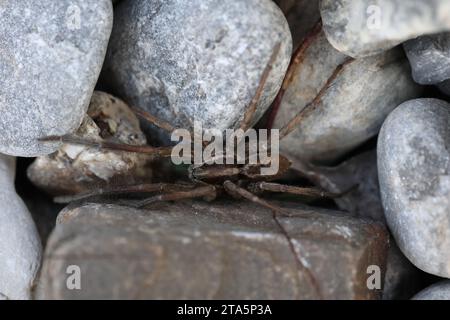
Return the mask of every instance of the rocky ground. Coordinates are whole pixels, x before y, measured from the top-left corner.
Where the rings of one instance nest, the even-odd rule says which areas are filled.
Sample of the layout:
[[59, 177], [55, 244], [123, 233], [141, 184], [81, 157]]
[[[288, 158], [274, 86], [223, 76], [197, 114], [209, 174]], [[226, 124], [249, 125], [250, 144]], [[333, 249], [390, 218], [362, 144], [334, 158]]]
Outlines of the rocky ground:
[[[44, 0], [0, 1], [0, 292], [0, 299], [418, 299], [450, 299], [450, 220], [450, 3], [446, 0], [190, 0]], [[146, 144], [156, 147], [166, 146], [171, 139], [165, 130], [141, 120], [132, 108], [147, 111], [176, 127], [190, 129], [197, 120], [206, 128], [237, 129], [245, 118], [271, 55], [273, 61], [249, 124], [258, 128], [282, 129], [295, 116], [298, 120], [280, 144], [280, 152], [292, 162], [291, 169], [276, 181], [298, 187], [317, 187], [328, 197], [273, 194], [250, 188], [280, 211], [244, 199], [243, 194], [221, 195], [213, 202], [209, 193], [195, 200], [155, 201], [141, 209], [141, 199], [159, 194], [165, 187], [148, 192], [149, 184], [189, 181], [185, 168], [149, 153], [128, 152]], [[132, 195], [117, 191], [106, 195], [107, 188], [141, 184]], [[113, 150], [116, 144], [127, 144], [126, 152]]]

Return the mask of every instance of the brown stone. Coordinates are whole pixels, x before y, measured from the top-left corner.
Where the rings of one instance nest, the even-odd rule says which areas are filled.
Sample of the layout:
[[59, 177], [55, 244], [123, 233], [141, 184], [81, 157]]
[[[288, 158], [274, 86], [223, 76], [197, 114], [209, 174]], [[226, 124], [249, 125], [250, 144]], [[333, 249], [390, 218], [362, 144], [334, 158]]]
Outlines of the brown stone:
[[[138, 210], [121, 205], [88, 203], [79, 205], [72, 205], [60, 213], [57, 226], [49, 240], [38, 291], [38, 298], [59, 299], [167, 299], [314, 299], [318, 297], [304, 269], [300, 268], [286, 238], [273, 219], [271, 212], [247, 202], [179, 202], [172, 204], [158, 204], [148, 210]], [[369, 290], [366, 285], [368, 277], [367, 268], [371, 265], [380, 266], [383, 278], [388, 241], [387, 230], [379, 223], [347, 217], [343, 213], [283, 203], [294, 216], [279, 219], [291, 237], [298, 256], [316, 280], [325, 299], [375, 299], [380, 297], [381, 290]], [[66, 288], [67, 268], [72, 265], [80, 266], [81, 275], [81, 290], [70, 290]]]

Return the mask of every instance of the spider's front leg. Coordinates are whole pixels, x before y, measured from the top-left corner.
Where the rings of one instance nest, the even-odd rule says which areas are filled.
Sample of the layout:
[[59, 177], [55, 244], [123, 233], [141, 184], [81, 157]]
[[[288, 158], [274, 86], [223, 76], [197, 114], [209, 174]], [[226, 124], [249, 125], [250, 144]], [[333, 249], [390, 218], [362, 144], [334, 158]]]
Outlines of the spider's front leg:
[[77, 145], [95, 148], [106, 150], [127, 152], [136, 153], [146, 154], [151, 155], [157, 158], [166, 157], [171, 157], [172, 147], [153, 147], [146, 145], [132, 145], [120, 143], [111, 142], [107, 141], [95, 141], [82, 138], [72, 135], [66, 135], [64, 136], [51, 136], [38, 139], [41, 142], [57, 142], [75, 145]]
[[281, 128], [279, 138], [282, 139], [288, 135], [298, 127], [306, 116], [313, 112], [316, 109], [325, 93], [333, 84], [336, 79], [343, 71], [346, 66], [356, 60], [352, 58], [348, 58], [346, 61], [336, 67], [336, 68], [330, 77], [325, 84], [320, 90], [314, 99], [308, 104], [295, 116], [285, 125]]
[[270, 129], [272, 128], [277, 114], [283, 100], [286, 91], [292, 82], [295, 74], [298, 68], [303, 61], [305, 57], [306, 50], [310, 45], [311, 43], [322, 30], [322, 22], [318, 21], [315, 26], [305, 38], [302, 43], [299, 47], [295, 52], [292, 58], [280, 90], [271, 107], [271, 111], [269, 117], [266, 127]]
[[266, 84], [272, 70], [277, 57], [281, 49], [281, 43], [278, 43], [274, 48], [271, 56], [268, 63], [265, 68], [259, 82], [256, 92], [251, 101], [249, 105], [239, 126], [239, 129], [241, 129], [245, 132], [251, 128], [252, 122], [263, 93], [265, 85]]

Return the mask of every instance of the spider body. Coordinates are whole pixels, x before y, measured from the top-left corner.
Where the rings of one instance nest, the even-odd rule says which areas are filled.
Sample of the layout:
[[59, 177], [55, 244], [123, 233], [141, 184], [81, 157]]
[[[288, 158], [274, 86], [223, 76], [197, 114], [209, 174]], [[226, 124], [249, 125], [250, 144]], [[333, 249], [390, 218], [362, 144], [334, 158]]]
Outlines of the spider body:
[[[258, 196], [265, 192], [287, 193], [295, 195], [318, 197], [336, 197], [341, 195], [332, 194], [313, 188], [305, 188], [280, 184], [274, 182], [287, 173], [290, 166], [290, 161], [282, 155], [277, 155], [278, 170], [270, 175], [262, 174], [262, 169], [271, 163], [260, 163], [227, 164], [224, 157], [221, 161], [213, 163], [206, 161], [201, 164], [191, 165], [187, 171], [190, 183], [157, 183], [126, 186], [114, 186], [104, 189], [99, 189], [83, 194], [73, 196], [56, 198], [57, 202], [69, 202], [104, 195], [140, 193], [156, 194], [139, 202], [136, 207], [145, 207], [161, 201], [176, 201], [184, 199], [202, 198], [208, 200], [213, 200], [224, 193], [236, 198], [242, 198], [248, 200], [272, 210], [274, 221], [285, 236], [300, 269], [304, 271], [319, 298], [324, 298], [313, 274], [303, 262], [294, 246], [279, 217], [291, 215], [288, 211]], [[124, 152], [133, 152], [149, 154], [161, 158], [172, 156], [173, 147], [161, 147], [125, 145], [112, 142], [99, 142], [87, 141], [73, 136], [53, 137], [39, 139], [44, 142], [61, 142]], [[265, 85], [275, 60], [280, 50], [280, 45], [276, 45], [273, 51], [255, 94], [238, 128], [245, 132], [249, 130]], [[332, 84], [332, 80], [340, 73], [346, 62], [336, 68], [335, 72], [313, 101], [302, 110], [281, 129], [279, 138], [282, 139], [295, 129], [308, 112], [314, 110], [325, 90]], [[136, 114], [153, 125], [171, 134], [176, 128], [170, 124], [140, 109], [132, 108]], [[282, 88], [275, 103], [279, 104], [289, 78], [298, 62], [294, 57]], [[245, 148], [248, 152], [248, 143]]]

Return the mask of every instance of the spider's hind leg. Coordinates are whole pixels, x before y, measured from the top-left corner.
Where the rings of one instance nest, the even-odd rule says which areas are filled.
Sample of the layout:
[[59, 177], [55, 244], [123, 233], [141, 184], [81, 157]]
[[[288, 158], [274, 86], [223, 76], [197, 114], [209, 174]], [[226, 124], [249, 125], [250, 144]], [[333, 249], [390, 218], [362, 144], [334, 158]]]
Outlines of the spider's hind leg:
[[159, 202], [182, 200], [199, 198], [203, 198], [212, 199], [216, 197], [217, 193], [216, 188], [212, 185], [208, 185], [206, 186], [202, 186], [194, 188], [190, 190], [184, 191], [180, 191], [163, 194], [157, 195], [144, 200], [136, 204], [136, 207], [140, 208], [144, 208], [149, 205]]
[[70, 196], [63, 196], [55, 197], [54, 200], [57, 203], [69, 203], [75, 201], [83, 200], [95, 197], [102, 196], [107, 196], [144, 193], [168, 192], [187, 191], [192, 189], [196, 186], [189, 184], [180, 184], [158, 183], [152, 183], [148, 184], [141, 184], [118, 186], [113, 186], [94, 190]]
[[298, 266], [304, 273], [308, 279], [311, 285], [314, 289], [317, 296], [321, 299], [323, 299], [323, 295], [320, 287], [315, 277], [309, 268], [303, 263], [299, 253], [294, 244], [293, 241], [288, 232], [279, 219], [279, 214], [285, 214], [285, 210], [262, 199], [251, 192], [243, 188], [228, 180], [224, 182], [224, 187], [225, 191], [231, 195], [235, 196], [239, 196], [252, 202], [263, 206], [271, 210], [273, 214], [273, 219], [277, 226], [288, 242], [291, 251]]

